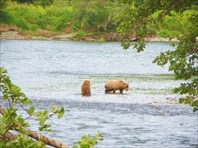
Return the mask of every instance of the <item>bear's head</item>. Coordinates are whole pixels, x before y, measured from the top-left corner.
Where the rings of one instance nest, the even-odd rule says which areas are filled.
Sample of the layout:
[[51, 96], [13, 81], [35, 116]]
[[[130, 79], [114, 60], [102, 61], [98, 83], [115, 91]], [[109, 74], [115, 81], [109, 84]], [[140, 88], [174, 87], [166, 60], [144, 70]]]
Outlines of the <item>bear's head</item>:
[[127, 92], [128, 91], [129, 85], [129, 83], [124, 83], [124, 88]]
[[83, 84], [86, 85], [90, 86], [88, 85], [90, 85], [90, 81], [88, 80], [83, 80]]

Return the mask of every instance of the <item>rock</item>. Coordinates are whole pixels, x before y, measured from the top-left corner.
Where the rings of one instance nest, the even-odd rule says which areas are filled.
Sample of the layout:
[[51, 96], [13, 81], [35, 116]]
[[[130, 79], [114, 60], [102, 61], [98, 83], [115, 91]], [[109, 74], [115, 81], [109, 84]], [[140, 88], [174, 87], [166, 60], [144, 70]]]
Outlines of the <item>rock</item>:
[[24, 40], [25, 38], [25, 37], [21, 35], [16, 31], [10, 31], [6, 32], [1, 32], [1, 34], [0, 39], [3, 40]]

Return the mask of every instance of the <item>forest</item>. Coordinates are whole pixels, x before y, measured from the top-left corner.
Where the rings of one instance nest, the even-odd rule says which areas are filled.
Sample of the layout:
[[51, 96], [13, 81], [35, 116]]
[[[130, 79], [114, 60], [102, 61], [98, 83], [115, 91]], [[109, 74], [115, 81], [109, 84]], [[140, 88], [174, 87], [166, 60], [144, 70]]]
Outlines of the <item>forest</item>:
[[[122, 40], [122, 37], [111, 37], [114, 33], [119, 32], [118, 26], [122, 25], [127, 13], [124, 13], [129, 9], [133, 9], [134, 12], [144, 2], [141, 0], [134, 0], [132, 6], [128, 2], [117, 0], [114, 1], [110, 0], [95, 0], [91, 1], [87, 0], [86, 1], [64, 0], [46, 0], [48, 1], [39, 0], [21, 1], [23, 0], [15, 1], [1, 1], [2, 4], [1, 5], [0, 23], [7, 24], [13, 26], [17, 26], [20, 32], [30, 31], [27, 33], [31, 35], [38, 34], [37, 30], [40, 29], [58, 33], [74, 33], [76, 39], [83, 40], [87, 36], [92, 36], [99, 40]], [[154, 23], [147, 26], [147, 37], [158, 36], [168, 38], [178, 38], [181, 34], [181, 32], [186, 32], [190, 28], [196, 25], [188, 21], [192, 15], [197, 15], [197, 5], [193, 4], [190, 9], [179, 12], [176, 10], [172, 10], [169, 15], [165, 16], [163, 19], [158, 22], [157, 28]], [[150, 19], [156, 19], [163, 10], [157, 9], [152, 14]], [[130, 35], [133, 40], [137, 35], [134, 32], [130, 34]]]
[[[172, 91], [180, 95], [178, 102], [182, 104], [186, 104], [192, 107], [193, 113], [190, 112], [190, 117], [195, 115], [198, 108], [198, 71], [197, 67], [198, 59], [198, 2], [195, 0], [177, 1], [167, 0], [106, 0], [15, 0], [0, 0], [0, 24], [1, 34], [7, 27], [10, 31], [14, 30], [30, 38], [33, 36], [52, 37], [58, 34], [67, 34], [71, 35], [71, 40], [86, 41], [88, 37], [97, 41], [119, 41], [122, 48], [128, 50], [131, 46], [139, 53], [145, 50], [147, 43], [146, 38], [162, 37], [167, 38], [174, 50], [163, 51], [153, 59], [153, 63], [162, 67], [168, 65], [168, 70], [174, 74], [174, 80], [182, 80], [180, 86], [174, 88]], [[0, 104], [0, 147], [45, 147], [47, 144], [55, 147], [68, 147], [68, 145], [46, 137], [29, 129], [30, 125], [29, 119], [32, 117], [39, 123], [38, 127], [39, 131], [52, 132], [51, 128], [51, 124], [47, 122], [51, 117], [57, 116], [58, 119], [62, 118], [65, 111], [63, 107], [59, 108], [55, 106], [47, 110], [37, 110], [35, 104], [32, 105], [32, 101], [22, 92], [21, 88], [14, 84], [10, 78], [5, 66], [0, 64], [0, 90], [1, 102], [6, 102], [7, 108]], [[82, 136], [82, 139], [73, 144], [73, 148], [93, 148], [98, 142], [103, 140], [103, 135], [100, 131], [94, 136], [86, 135]], [[18, 113], [18, 107], [26, 113], [26, 117]], [[185, 110], [180, 114], [185, 116]], [[97, 76], [92, 76], [93, 80]], [[197, 133], [196, 129], [192, 131]], [[107, 134], [104, 138], [108, 138]], [[197, 144], [189, 146], [197, 146]], [[153, 118], [157, 117], [154, 114]], [[102, 53], [101, 50], [98, 54]], [[54, 72], [48, 72], [51, 74]], [[166, 107], [169, 108], [168, 104]], [[99, 77], [105, 79], [101, 76]]]

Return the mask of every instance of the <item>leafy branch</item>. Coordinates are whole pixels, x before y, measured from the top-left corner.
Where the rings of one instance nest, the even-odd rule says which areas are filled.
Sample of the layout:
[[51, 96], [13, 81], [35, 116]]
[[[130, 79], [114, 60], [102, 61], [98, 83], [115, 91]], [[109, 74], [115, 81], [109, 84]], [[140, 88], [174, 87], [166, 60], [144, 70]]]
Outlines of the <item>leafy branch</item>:
[[[36, 112], [34, 106], [29, 107], [29, 109], [25, 109], [24, 105], [29, 105], [33, 102], [32, 101], [28, 99], [26, 95], [22, 92], [20, 88], [12, 83], [10, 79], [7, 75], [7, 71], [4, 67], [0, 68], [0, 88], [3, 100], [8, 102], [9, 106], [8, 108], [4, 109], [4, 108], [0, 106], [0, 114], [3, 116], [0, 116], [1, 123], [0, 126], [0, 142], [3, 147], [12, 147], [18, 145], [18, 147], [23, 146], [21, 147], [26, 147], [25, 144], [30, 145], [34, 147], [45, 147], [45, 143], [46, 144], [57, 147], [68, 147], [68, 146], [52, 139], [50, 139], [46, 137], [28, 129], [26, 128], [30, 126], [31, 125], [25, 121], [32, 116], [34, 116], [39, 122], [39, 126], [40, 124], [39, 130], [51, 131], [52, 130], [48, 128], [52, 126], [51, 125], [45, 123], [48, 119], [54, 115], [58, 115], [59, 119], [63, 117], [64, 112], [64, 108], [52, 107], [50, 112], [46, 110], [44, 110]], [[22, 115], [18, 115], [17, 112], [17, 105], [19, 105], [29, 116], [28, 118], [24, 119]], [[13, 130], [18, 131], [18, 135], [16, 136], [13, 134], [9, 132]], [[33, 141], [31, 138], [35, 138], [38, 142]]]
[[74, 148], [92, 148], [96, 145], [98, 140], [102, 141], [103, 140], [103, 136], [99, 131], [98, 134], [97, 134], [92, 138], [91, 139], [90, 135], [84, 135], [81, 140], [82, 141], [78, 141], [73, 147]]
[[[191, 103], [197, 100], [198, 96], [198, 71], [197, 66], [198, 60], [198, 46], [197, 42], [198, 24], [196, 23], [198, 19], [197, 2], [188, 0], [186, 1], [178, 0], [180, 1], [176, 1], [150, 0], [146, 0], [139, 4], [129, 1], [123, 1], [123, 3], [128, 4], [120, 15], [121, 22], [117, 29], [124, 37], [122, 45], [124, 49], [128, 49], [131, 45], [139, 52], [144, 50], [146, 44], [144, 40], [144, 37], [154, 36], [159, 35], [170, 39], [177, 38], [178, 42], [175, 50], [163, 52], [152, 61], [160, 66], [169, 65], [169, 71], [173, 71], [176, 79], [182, 79], [192, 81], [186, 83], [175, 89], [175, 93], [184, 94], [186, 95], [187, 102], [194, 107], [198, 107], [197, 103]], [[132, 43], [130, 41], [130, 35], [133, 34], [138, 38], [138, 42]], [[189, 96], [191, 101], [188, 101]], [[181, 104], [185, 101], [180, 101]], [[174, 46], [176, 44], [171, 44]]]
[[[44, 136], [29, 129], [26, 127], [30, 127], [30, 123], [26, 122], [29, 118], [34, 117], [39, 123], [39, 131], [46, 131], [48, 132], [53, 130], [50, 129], [51, 125], [45, 122], [51, 117], [58, 114], [58, 119], [62, 118], [64, 114], [64, 108], [59, 108], [56, 106], [52, 106], [48, 112], [48, 110], [34, 111], [36, 110], [34, 106], [30, 106], [28, 110], [23, 105], [29, 105], [33, 102], [28, 99], [18, 86], [14, 85], [7, 74], [7, 70], [1, 66], [0, 71], [0, 91], [2, 95], [1, 99], [8, 102], [9, 107], [5, 109], [1, 106], [0, 107], [0, 147], [8, 148], [13, 147], [36, 148], [42, 148], [48, 145], [59, 148], [68, 148], [68, 146], [62, 143]], [[81, 148], [83, 147], [90, 148], [97, 144], [97, 140], [102, 140], [102, 134], [98, 133], [94, 138], [90, 138], [90, 136], [83, 136], [82, 141], [79, 141], [77, 146]], [[23, 118], [23, 116], [17, 113], [18, 110], [17, 105], [28, 114], [27, 118]], [[12, 131], [17, 131], [18, 135], [13, 134]]]

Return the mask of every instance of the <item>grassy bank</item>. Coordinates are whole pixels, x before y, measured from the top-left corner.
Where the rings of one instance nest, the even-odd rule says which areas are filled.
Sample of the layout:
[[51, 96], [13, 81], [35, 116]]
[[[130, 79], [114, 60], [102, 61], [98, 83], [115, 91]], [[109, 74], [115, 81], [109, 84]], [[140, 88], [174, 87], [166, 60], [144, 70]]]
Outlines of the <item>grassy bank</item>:
[[[121, 36], [116, 34], [117, 28], [122, 22], [121, 13], [123, 13], [127, 5], [118, 1], [103, 0], [87, 1], [79, 1], [55, 0], [53, 4], [43, 7], [42, 5], [27, 3], [19, 3], [11, 1], [6, 1], [6, 6], [0, 12], [0, 17], [1, 31], [3, 24], [7, 24], [21, 33], [25, 34], [31, 38], [31, 36], [40, 36], [46, 38], [59, 38], [58, 34], [69, 34], [70, 38], [77, 40], [85, 40], [90, 38], [94, 40], [121, 40]], [[192, 14], [196, 14], [196, 10], [185, 10], [182, 15], [176, 12], [172, 12], [171, 15], [165, 17], [165, 19], [157, 25], [157, 28], [155, 23], [147, 29], [156, 36], [175, 38], [180, 38], [180, 32], [187, 30], [186, 28], [191, 27], [192, 29], [194, 24], [190, 24], [188, 20]], [[150, 17], [154, 19], [159, 16], [158, 15], [160, 11], [155, 13]], [[132, 40], [135, 39], [135, 34], [131, 35]], [[138, 7], [138, 3], [134, 6]]]
[[113, 7], [111, 2], [100, 3], [100, 1], [89, 2], [87, 5], [86, 2], [77, 3], [67, 3], [63, 1], [55, 1], [54, 4], [44, 8], [44, 7], [36, 5], [26, 3], [22, 4], [14, 2], [8, 2], [7, 7], [3, 10], [0, 18], [0, 22], [3, 23], [15, 25], [22, 29], [27, 30], [34, 31], [38, 29], [43, 29], [51, 31], [71, 31], [84, 30], [95, 31], [99, 32], [100, 31], [115, 30], [116, 26], [115, 12], [113, 10], [117, 4], [113, 2]]

